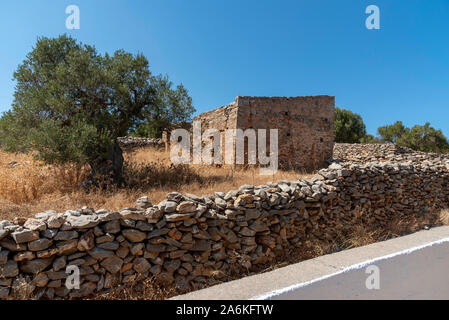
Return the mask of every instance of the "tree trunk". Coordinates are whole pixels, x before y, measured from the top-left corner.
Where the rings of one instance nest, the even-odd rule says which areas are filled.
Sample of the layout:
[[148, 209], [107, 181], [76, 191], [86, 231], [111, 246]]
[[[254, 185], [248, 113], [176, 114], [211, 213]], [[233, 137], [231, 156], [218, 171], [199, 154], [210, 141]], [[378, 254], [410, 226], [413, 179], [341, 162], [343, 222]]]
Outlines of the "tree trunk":
[[106, 187], [109, 185], [114, 185], [121, 184], [123, 180], [122, 172], [124, 159], [122, 150], [116, 141], [112, 147], [110, 151], [109, 156], [105, 159], [99, 159], [90, 164], [91, 168], [91, 174], [87, 181], [84, 181], [82, 185], [83, 187], [88, 189], [92, 186], [99, 186]]

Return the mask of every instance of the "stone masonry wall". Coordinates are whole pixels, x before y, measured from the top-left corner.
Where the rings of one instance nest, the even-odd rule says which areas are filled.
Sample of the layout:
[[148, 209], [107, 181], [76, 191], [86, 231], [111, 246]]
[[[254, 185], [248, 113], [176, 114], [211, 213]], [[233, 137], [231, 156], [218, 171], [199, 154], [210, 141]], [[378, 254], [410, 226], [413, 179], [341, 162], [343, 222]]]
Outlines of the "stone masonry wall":
[[237, 125], [238, 107], [237, 100], [225, 106], [206, 112], [194, 117], [194, 121], [199, 121], [198, 120], [202, 122], [202, 129], [214, 128], [223, 131], [227, 129], [236, 129]]
[[357, 162], [364, 163], [374, 161], [379, 161], [383, 162], [388, 161], [402, 162], [431, 161], [440, 161], [449, 160], [449, 155], [445, 154], [430, 153], [420, 152], [393, 144], [354, 144], [336, 143], [334, 146], [333, 158], [336, 160], [348, 162]]
[[[7, 221], [0, 221], [0, 299], [17, 297], [25, 286], [35, 299], [77, 298], [111, 289], [122, 283], [137, 281], [154, 276], [156, 281], [164, 285], [174, 284], [181, 291], [201, 288], [226, 279], [230, 274], [254, 269], [257, 265], [271, 262], [287, 250], [302, 246], [306, 239], [319, 239], [331, 242], [343, 227], [350, 226], [358, 219], [376, 226], [384, 226], [394, 218], [420, 216], [449, 206], [449, 160], [430, 156], [425, 159], [411, 155], [411, 162], [379, 161], [367, 163], [341, 162], [319, 171], [314, 178], [279, 182], [262, 186], [246, 185], [226, 193], [220, 192], [200, 197], [188, 194], [170, 193], [165, 201], [153, 206], [146, 197], [140, 198], [134, 208], [127, 208], [117, 212], [85, 208], [59, 213], [50, 210], [18, 224]], [[81, 289], [71, 291], [65, 287], [66, 268], [71, 265], [80, 267]]]
[[237, 128], [272, 129], [279, 129], [279, 163], [281, 168], [293, 168], [306, 171], [310, 171], [328, 166], [327, 161], [332, 155], [334, 142], [333, 138], [335, 97], [326, 96], [309, 96], [307, 97], [237, 97], [238, 112], [237, 123]]
[[290, 97], [250, 97], [238, 96], [235, 101], [227, 106], [210, 111], [197, 116], [194, 120], [202, 120], [203, 127], [214, 128], [223, 131], [227, 129], [278, 129], [279, 153], [279, 167], [288, 169], [293, 168], [306, 171], [311, 171], [328, 166], [327, 160], [332, 157], [333, 147], [333, 131], [335, 98], [328, 96]]
[[[222, 158], [223, 164], [225, 161], [226, 153], [230, 151], [225, 149], [225, 130], [229, 129], [233, 129], [237, 128], [237, 124], [238, 106], [235, 101], [227, 105], [207, 112], [206, 112], [194, 117], [194, 121], [201, 121], [201, 127], [203, 134], [206, 129], [216, 129], [221, 132], [222, 146]], [[235, 148], [235, 143], [233, 145]]]

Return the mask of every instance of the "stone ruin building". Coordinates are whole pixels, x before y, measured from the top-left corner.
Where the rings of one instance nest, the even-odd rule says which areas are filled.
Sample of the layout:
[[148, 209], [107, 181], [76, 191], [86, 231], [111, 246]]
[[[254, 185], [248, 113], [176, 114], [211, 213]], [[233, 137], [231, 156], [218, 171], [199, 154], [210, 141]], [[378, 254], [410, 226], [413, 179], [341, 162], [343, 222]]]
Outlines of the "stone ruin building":
[[309, 172], [327, 166], [327, 160], [332, 157], [334, 142], [334, 118], [335, 96], [321, 96], [287, 97], [257, 97], [239, 96], [230, 104], [201, 114], [194, 118], [194, 121], [201, 120], [203, 129], [214, 128], [223, 132], [227, 129], [278, 129], [279, 167], [285, 169], [295, 169]]

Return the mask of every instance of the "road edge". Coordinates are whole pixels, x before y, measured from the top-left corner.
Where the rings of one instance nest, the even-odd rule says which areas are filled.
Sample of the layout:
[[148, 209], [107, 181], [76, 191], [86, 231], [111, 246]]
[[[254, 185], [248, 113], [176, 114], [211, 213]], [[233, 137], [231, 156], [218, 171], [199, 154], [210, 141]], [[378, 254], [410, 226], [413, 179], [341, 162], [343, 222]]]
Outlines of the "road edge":
[[204, 289], [173, 297], [171, 300], [263, 300], [307, 285], [342, 273], [347, 271], [361, 268], [377, 261], [388, 259], [398, 255], [407, 254], [426, 247], [449, 241], [449, 226], [443, 226], [417, 232], [409, 235], [393, 239], [322, 256], [294, 264], [268, 272], [246, 277], [217, 285]]

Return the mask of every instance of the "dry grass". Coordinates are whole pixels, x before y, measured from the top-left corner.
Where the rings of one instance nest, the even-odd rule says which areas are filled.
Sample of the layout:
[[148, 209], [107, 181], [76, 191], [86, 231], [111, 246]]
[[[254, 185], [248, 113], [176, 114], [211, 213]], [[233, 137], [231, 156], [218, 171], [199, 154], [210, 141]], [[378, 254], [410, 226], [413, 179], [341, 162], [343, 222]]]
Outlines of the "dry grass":
[[[449, 225], [449, 210], [441, 210], [443, 211], [412, 218], [408, 217], [397, 218], [393, 220], [385, 226], [381, 227], [374, 227], [364, 223], [361, 219], [345, 230], [341, 230], [339, 234], [331, 242], [314, 239], [310, 239], [305, 241], [295, 248], [287, 249], [277, 257], [275, 261], [264, 265], [260, 265], [250, 271], [244, 272], [234, 272], [217, 279], [216, 283], [233, 280], [260, 273], [267, 272], [316, 257], [370, 244], [409, 234], [423, 229], [425, 226], [432, 227], [443, 225]], [[142, 281], [120, 286], [107, 293], [96, 295], [92, 298], [98, 300], [157, 300], [166, 299], [186, 292], [177, 292], [174, 286], [166, 287], [162, 287], [156, 284], [152, 279]]]
[[449, 225], [449, 209], [441, 211], [438, 218], [440, 224], [441, 223], [443, 225]]
[[418, 217], [403, 216], [392, 220], [385, 226], [377, 227], [367, 224], [360, 220], [356, 222], [351, 226], [344, 230], [340, 230], [339, 234], [331, 241], [325, 241], [317, 239], [310, 239], [303, 242], [299, 247], [287, 250], [285, 250], [284, 254], [277, 258], [277, 262], [265, 266], [255, 272], [267, 272], [291, 264], [296, 263], [321, 256], [349, 249], [368, 245], [374, 243], [384, 241], [416, 232], [428, 227], [433, 227], [449, 225], [449, 208], [438, 212], [428, 214]]
[[92, 300], [162, 300], [176, 295], [177, 293], [173, 286], [167, 287], [163, 287], [157, 284], [153, 278], [147, 278], [140, 281], [134, 281], [128, 284], [119, 286], [113, 289], [108, 292], [97, 294], [92, 297]]
[[[105, 190], [99, 189], [87, 193], [77, 187], [90, 172], [86, 169], [68, 165], [63, 167], [45, 166], [33, 161], [31, 155], [3, 153], [0, 149], [0, 220], [31, 216], [35, 213], [51, 209], [62, 211], [81, 207], [85, 205], [96, 209], [105, 208], [116, 210], [133, 205], [136, 199], [147, 194], [152, 202], [156, 203], [164, 199], [167, 193], [175, 191], [200, 195], [237, 188], [245, 183], [257, 185], [279, 180], [293, 180], [307, 175], [292, 171], [279, 171], [273, 176], [260, 176], [255, 169], [240, 170], [236, 171], [228, 167], [202, 166], [171, 166], [168, 153], [151, 149], [139, 149], [125, 154], [125, 166], [124, 175], [129, 187]], [[361, 219], [345, 230], [340, 230], [339, 234], [331, 241], [323, 241], [312, 239], [304, 241], [298, 248], [287, 250], [273, 263], [260, 266], [254, 271], [226, 276], [226, 280], [236, 279], [251, 274], [269, 271], [283, 266], [339, 251], [390, 239], [421, 230], [425, 226], [449, 225], [449, 209], [437, 213], [424, 215], [420, 217], [399, 217], [382, 227], [377, 227], [364, 223]], [[110, 292], [95, 296], [94, 299], [128, 299], [163, 299], [178, 294], [173, 288], [163, 288], [155, 284], [152, 278], [116, 288]]]
[[290, 262], [295, 261], [300, 261], [340, 251], [363, 246], [382, 241], [403, 236], [428, 228], [446, 225], [449, 225], [449, 210], [445, 209], [438, 212], [430, 213], [420, 216], [402, 216], [391, 220], [384, 226], [377, 227], [365, 223], [360, 220], [345, 230], [340, 230], [340, 232], [332, 242], [328, 242], [316, 240], [307, 241], [302, 248], [295, 253], [291, 253], [291, 258]]
[[125, 163], [124, 174], [128, 188], [111, 188], [107, 190], [97, 189], [87, 193], [79, 188], [80, 183], [88, 176], [89, 172], [88, 168], [79, 168], [73, 165], [67, 165], [60, 167], [43, 165], [34, 161], [31, 155], [6, 153], [0, 150], [0, 220], [6, 219], [11, 220], [17, 217], [29, 217], [38, 212], [49, 210], [63, 211], [88, 206], [96, 209], [105, 208], [113, 210], [117, 210], [134, 205], [136, 199], [147, 194], [153, 203], [157, 203], [164, 199], [169, 192], [176, 191], [201, 195], [221, 191], [225, 192], [245, 184], [252, 184], [257, 185], [279, 180], [295, 180], [301, 175], [296, 171], [279, 171], [273, 176], [260, 176], [257, 169], [233, 170], [229, 167], [203, 166], [171, 166], [168, 153], [150, 148], [142, 148], [125, 154]]

